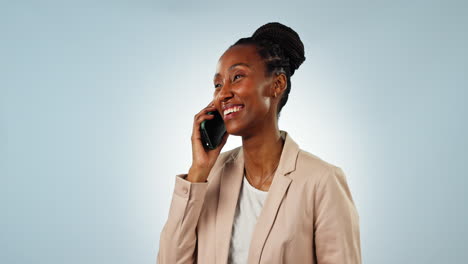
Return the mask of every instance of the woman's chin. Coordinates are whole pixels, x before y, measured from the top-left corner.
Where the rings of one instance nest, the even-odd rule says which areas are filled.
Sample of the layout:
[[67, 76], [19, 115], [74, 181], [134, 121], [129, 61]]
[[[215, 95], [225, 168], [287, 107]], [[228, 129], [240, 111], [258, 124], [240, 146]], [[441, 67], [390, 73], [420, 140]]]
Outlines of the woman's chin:
[[242, 129], [240, 127], [236, 126], [232, 126], [228, 125], [227, 127], [226, 125], [226, 130], [229, 135], [237, 136], [241, 136], [242, 133]]

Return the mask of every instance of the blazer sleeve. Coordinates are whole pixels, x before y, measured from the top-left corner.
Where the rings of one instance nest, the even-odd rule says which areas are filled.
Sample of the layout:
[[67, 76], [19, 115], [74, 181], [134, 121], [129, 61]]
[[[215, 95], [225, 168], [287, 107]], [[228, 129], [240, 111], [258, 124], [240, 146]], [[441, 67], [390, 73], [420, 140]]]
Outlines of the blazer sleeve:
[[196, 233], [197, 223], [200, 215], [208, 185], [208, 182], [200, 183], [191, 183], [185, 179], [188, 174], [180, 174], [176, 176], [176, 181], [168, 216], [168, 218], [162, 230], [160, 237], [160, 241], [157, 259], [157, 264], [192, 264], [196, 263], [197, 237]]
[[360, 237], [359, 216], [346, 180], [346, 177], [341, 168], [333, 166], [329, 171], [320, 181], [317, 186], [316, 195], [314, 203], [314, 218], [315, 248], [317, 260], [317, 264], [335, 264], [339, 263], [346, 264], [360, 264], [361, 260]]

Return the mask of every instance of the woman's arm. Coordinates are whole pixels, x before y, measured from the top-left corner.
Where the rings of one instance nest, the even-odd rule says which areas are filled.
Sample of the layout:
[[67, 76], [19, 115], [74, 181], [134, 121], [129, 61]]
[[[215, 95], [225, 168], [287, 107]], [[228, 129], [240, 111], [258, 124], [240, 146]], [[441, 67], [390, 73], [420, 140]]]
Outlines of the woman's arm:
[[192, 164], [188, 174], [181, 174], [177, 176], [171, 204], [167, 221], [160, 235], [160, 244], [157, 259], [157, 263], [164, 264], [185, 263], [190, 264], [196, 263], [197, 253], [197, 225], [201, 212], [208, 186], [208, 178], [213, 167], [217, 161], [220, 154], [221, 150], [227, 141], [229, 134], [225, 132], [219, 145], [213, 150], [208, 150], [204, 148], [201, 138], [200, 126], [203, 121], [213, 119], [214, 115], [208, 113], [217, 110], [212, 101], [210, 104], [194, 116], [194, 120], [191, 139], [192, 145]]
[[345, 264], [360, 264], [361, 260], [360, 237], [359, 216], [355, 205], [343, 171], [337, 167], [332, 167], [326, 176], [325, 174], [318, 184], [315, 199], [314, 225], [315, 237], [315, 245], [317, 260], [317, 264], [334, 264], [338, 263]]
[[176, 176], [176, 181], [168, 217], [160, 236], [160, 241], [157, 259], [158, 264], [177, 264], [181, 263], [188, 264], [192, 264], [196, 263], [196, 249], [197, 241], [196, 230], [197, 224], [201, 211], [207, 188], [209, 182], [194, 183], [186, 180], [187, 174], [181, 174]]

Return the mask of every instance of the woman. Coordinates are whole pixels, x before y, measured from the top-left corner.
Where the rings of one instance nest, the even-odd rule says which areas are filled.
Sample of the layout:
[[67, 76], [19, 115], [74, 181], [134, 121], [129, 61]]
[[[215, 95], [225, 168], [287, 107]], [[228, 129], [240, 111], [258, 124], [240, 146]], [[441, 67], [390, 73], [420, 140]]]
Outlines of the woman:
[[[309, 263], [328, 264], [361, 263], [359, 217], [343, 172], [340, 168], [326, 162], [314, 155], [301, 149], [288, 133], [278, 128], [278, 120], [281, 109], [286, 104], [291, 87], [290, 78], [305, 59], [303, 44], [295, 31], [277, 22], [263, 25], [249, 38], [242, 38], [229, 48], [219, 59], [214, 80], [214, 100], [195, 116], [192, 135], [192, 165], [188, 173], [177, 175], [168, 219], [161, 233], [158, 263], [198, 263], [202, 264], [221, 263], [292, 263]], [[208, 111], [217, 111], [222, 115], [227, 131], [217, 149], [207, 151], [203, 148], [199, 129], [201, 122], [214, 118]], [[229, 135], [242, 136], [242, 146], [219, 154]]]

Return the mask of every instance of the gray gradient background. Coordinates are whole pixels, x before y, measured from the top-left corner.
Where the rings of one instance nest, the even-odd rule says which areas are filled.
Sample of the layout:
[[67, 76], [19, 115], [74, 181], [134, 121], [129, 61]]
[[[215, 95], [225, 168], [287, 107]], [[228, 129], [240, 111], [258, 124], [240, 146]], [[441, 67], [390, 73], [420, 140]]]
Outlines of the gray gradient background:
[[[162, 3], [154, 1], [86, 1], [2, 1], [0, 9], [0, 122], [0, 263], [154, 263], [159, 243], [159, 235], [167, 216], [176, 174], [187, 172], [191, 162], [190, 138], [193, 116], [211, 100], [213, 91], [212, 77], [218, 59], [228, 46], [241, 37], [250, 36], [256, 28], [267, 22], [278, 21], [291, 27], [299, 33], [305, 45], [307, 60], [292, 78], [292, 92], [280, 119], [280, 128], [289, 132], [302, 148], [342, 168], [345, 172], [360, 216], [363, 263], [465, 263], [468, 256], [467, 206], [466, 183], [467, 147], [468, 5], [466, 1], [270, 1], [201, 2], [177, 1]], [[239, 137], [231, 137], [223, 151], [239, 146]]]

